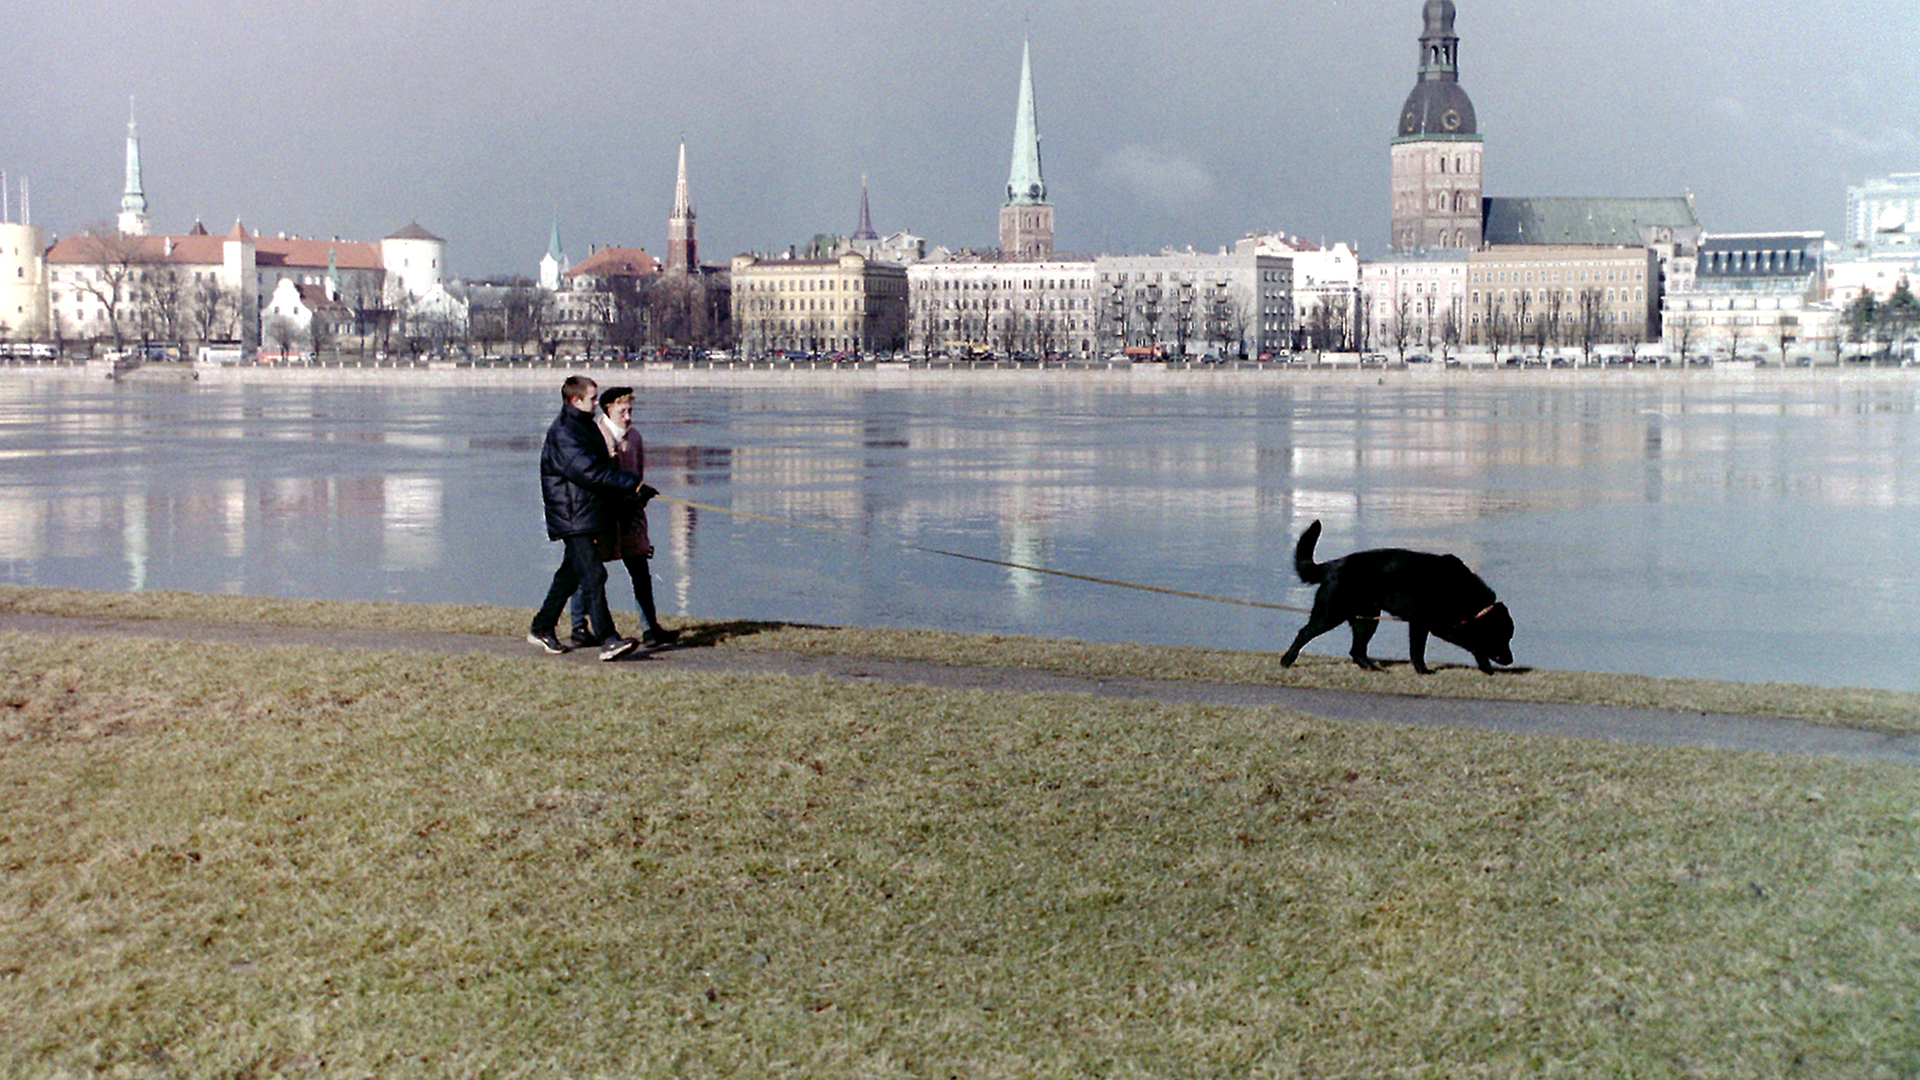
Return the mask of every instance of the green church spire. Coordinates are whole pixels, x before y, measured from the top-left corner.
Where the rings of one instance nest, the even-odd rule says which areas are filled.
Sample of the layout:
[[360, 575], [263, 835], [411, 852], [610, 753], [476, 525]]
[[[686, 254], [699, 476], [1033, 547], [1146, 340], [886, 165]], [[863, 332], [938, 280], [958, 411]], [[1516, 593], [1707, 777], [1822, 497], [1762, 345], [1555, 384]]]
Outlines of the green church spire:
[[1041, 165], [1040, 143], [1034, 99], [1030, 59], [1030, 43], [1023, 42], [1022, 68], [1016, 115], [1010, 174], [1007, 190], [1007, 205], [1045, 205], [1046, 189]]

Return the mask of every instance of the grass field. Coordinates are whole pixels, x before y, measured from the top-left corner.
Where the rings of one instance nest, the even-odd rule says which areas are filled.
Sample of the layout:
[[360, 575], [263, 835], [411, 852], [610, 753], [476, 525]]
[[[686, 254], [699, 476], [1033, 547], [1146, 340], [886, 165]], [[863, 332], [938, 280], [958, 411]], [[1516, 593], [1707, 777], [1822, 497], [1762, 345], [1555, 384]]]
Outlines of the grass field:
[[1325, 723], [1279, 712], [721, 676], [632, 676], [612, 666], [0, 634], [0, 1070], [9, 1075], [253, 1076], [1414, 1077], [1495, 1076], [1912, 1077], [1920, 1073], [1920, 786], [1910, 769]]

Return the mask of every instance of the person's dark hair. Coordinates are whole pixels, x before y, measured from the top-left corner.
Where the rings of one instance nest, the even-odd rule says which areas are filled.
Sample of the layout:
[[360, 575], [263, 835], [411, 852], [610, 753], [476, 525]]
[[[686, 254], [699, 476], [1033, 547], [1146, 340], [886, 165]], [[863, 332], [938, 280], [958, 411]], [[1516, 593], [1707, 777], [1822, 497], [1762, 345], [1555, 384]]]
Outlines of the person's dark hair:
[[562, 391], [563, 400], [569, 402], [577, 401], [589, 397], [597, 385], [593, 379], [580, 375], [571, 375], [563, 382]]
[[612, 404], [623, 398], [631, 397], [635, 394], [633, 388], [622, 386], [612, 386], [605, 389], [600, 393], [598, 401], [603, 410], [610, 409]]

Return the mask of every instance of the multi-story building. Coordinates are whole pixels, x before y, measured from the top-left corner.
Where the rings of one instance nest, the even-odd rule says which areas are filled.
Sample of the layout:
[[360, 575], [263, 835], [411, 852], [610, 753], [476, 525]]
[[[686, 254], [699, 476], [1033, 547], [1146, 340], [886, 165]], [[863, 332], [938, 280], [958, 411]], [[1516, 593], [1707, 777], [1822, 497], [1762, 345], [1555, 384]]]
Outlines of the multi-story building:
[[1471, 342], [1469, 252], [1461, 249], [1429, 249], [1397, 252], [1389, 258], [1367, 262], [1360, 267], [1358, 316], [1362, 327], [1356, 344], [1367, 351], [1390, 351], [1403, 355], [1429, 355], [1456, 350]]
[[742, 255], [732, 259], [732, 315], [734, 332], [742, 348], [751, 352], [796, 351], [808, 353], [886, 353], [905, 348], [908, 328], [908, 280], [906, 268], [851, 252], [830, 259], [789, 259]]
[[1659, 255], [1649, 247], [1566, 244], [1495, 246], [1469, 255], [1466, 340], [1477, 345], [1543, 351], [1548, 348], [1590, 348], [1602, 344], [1632, 345], [1659, 339], [1661, 282]]
[[1727, 357], [1770, 354], [1783, 360], [1796, 345], [1810, 346], [1814, 341], [1832, 336], [1832, 312], [1824, 306], [1826, 235], [1818, 232], [1787, 233], [1709, 234], [1700, 243], [1697, 269], [1691, 289], [1671, 291], [1665, 299], [1665, 342], [1670, 354], [1691, 356], [1712, 355]]
[[1097, 352], [1135, 350], [1135, 355], [1191, 355], [1209, 353], [1235, 357], [1269, 357], [1290, 348], [1294, 333], [1292, 266], [1288, 258], [1249, 251], [1217, 254], [1171, 253], [1153, 256], [1103, 256], [1096, 259]]
[[1911, 259], [1920, 256], [1920, 173], [1901, 173], [1873, 179], [1847, 189], [1847, 221], [1846, 244], [1852, 255], [1867, 258]]
[[1234, 251], [1283, 257], [1290, 260], [1293, 290], [1292, 306], [1298, 347], [1317, 350], [1348, 350], [1358, 327], [1361, 264], [1355, 251], [1345, 243], [1335, 243], [1330, 249], [1298, 237], [1278, 233], [1244, 238], [1236, 243]]
[[440, 290], [446, 242], [413, 224], [378, 242], [258, 236], [238, 222], [225, 236], [214, 237], [198, 224], [187, 235], [83, 235], [62, 238], [47, 252], [49, 332], [60, 337], [125, 340], [232, 340], [259, 344], [267, 319], [288, 318], [305, 334], [320, 296], [382, 320]]
[[1053, 261], [1025, 262], [985, 259], [919, 263], [907, 267], [910, 300], [909, 349], [920, 355], [976, 355], [984, 353], [1013, 356], [1089, 355], [1095, 347], [1097, 326], [1095, 262], [1089, 261]]

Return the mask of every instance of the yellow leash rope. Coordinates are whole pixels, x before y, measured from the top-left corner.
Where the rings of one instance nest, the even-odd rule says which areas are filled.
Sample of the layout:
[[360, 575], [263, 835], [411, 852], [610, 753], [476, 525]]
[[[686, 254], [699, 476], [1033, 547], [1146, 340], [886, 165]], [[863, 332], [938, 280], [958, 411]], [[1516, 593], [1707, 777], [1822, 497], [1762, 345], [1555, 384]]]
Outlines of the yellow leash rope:
[[[1108, 586], [1188, 599], [1229, 604], [1253, 608], [1301, 613], [1311, 613], [1307, 608], [1192, 592], [1117, 580], [995, 559], [897, 541], [898, 546], [915, 551]], [[656, 495], [654, 499], [697, 510], [713, 512], [776, 525], [863, 539], [860, 534], [834, 527], [816, 525], [700, 503], [665, 495]]]

